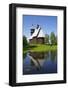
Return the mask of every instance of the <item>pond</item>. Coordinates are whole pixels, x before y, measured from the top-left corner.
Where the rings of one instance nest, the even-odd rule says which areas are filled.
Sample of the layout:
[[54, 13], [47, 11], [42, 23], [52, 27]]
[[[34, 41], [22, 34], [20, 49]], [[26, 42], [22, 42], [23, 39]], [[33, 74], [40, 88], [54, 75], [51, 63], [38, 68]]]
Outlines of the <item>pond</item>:
[[53, 73], [57, 73], [57, 51], [47, 51], [45, 52], [29, 52], [25, 54], [24, 53], [23, 60], [23, 75], [37, 74], [47, 74], [51, 73], [49, 74]]

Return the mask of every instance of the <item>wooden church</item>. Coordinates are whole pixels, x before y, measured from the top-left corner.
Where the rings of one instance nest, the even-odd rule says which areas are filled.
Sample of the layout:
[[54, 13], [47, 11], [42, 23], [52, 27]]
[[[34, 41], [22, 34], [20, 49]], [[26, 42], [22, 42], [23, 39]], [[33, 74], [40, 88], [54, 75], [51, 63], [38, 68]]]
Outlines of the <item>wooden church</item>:
[[31, 33], [30, 31], [31, 35], [29, 39], [29, 43], [32, 44], [44, 44], [45, 42], [45, 36], [42, 29], [38, 24], [35, 29], [32, 24]]

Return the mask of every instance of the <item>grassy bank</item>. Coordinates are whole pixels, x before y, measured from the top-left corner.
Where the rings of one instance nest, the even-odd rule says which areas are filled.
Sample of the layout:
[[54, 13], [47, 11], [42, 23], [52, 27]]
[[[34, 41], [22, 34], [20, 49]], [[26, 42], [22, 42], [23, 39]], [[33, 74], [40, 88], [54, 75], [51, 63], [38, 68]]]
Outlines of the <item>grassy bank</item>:
[[57, 45], [50, 45], [38, 44], [32, 44], [34, 45], [29, 45], [29, 47], [23, 49], [25, 54], [27, 51], [35, 52], [39, 52], [52, 51], [57, 50]]

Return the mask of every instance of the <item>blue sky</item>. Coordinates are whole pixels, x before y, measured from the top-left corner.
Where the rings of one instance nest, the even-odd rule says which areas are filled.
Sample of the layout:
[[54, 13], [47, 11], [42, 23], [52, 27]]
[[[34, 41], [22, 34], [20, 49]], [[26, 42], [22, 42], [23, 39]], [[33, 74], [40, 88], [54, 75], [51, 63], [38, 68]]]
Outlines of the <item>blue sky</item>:
[[22, 29], [25, 36], [28, 38], [30, 37], [30, 29], [33, 23], [34, 27], [35, 26], [38, 24], [40, 25], [43, 30], [44, 34], [49, 34], [49, 36], [51, 32], [54, 32], [56, 36], [57, 34], [57, 16], [44, 16], [30, 15], [23, 15], [22, 18], [23, 18], [22, 23], [23, 21], [23, 29]]

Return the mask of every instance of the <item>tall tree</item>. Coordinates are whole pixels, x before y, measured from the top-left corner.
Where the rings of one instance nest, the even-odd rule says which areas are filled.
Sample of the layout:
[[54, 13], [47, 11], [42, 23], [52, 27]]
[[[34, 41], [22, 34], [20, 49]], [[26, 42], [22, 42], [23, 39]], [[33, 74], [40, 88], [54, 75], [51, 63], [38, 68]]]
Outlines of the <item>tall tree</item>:
[[55, 44], [57, 44], [57, 36], [55, 36]]
[[56, 38], [54, 32], [51, 32], [50, 36], [50, 40], [51, 44], [55, 44], [56, 42]]
[[23, 37], [23, 46], [26, 47], [28, 46], [27, 38], [24, 36]]
[[45, 44], [49, 44], [49, 35], [47, 34], [45, 34]]

